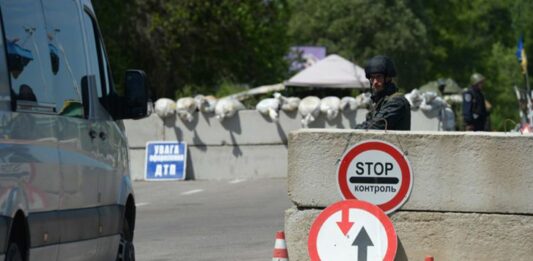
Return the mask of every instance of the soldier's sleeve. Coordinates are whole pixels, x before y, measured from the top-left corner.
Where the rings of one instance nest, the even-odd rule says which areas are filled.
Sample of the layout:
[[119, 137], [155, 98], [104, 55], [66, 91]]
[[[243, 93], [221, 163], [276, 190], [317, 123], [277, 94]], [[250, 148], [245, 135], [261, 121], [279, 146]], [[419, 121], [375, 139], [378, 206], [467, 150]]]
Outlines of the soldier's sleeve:
[[372, 120], [364, 122], [360, 125], [366, 129], [379, 129], [384, 130], [387, 125], [387, 129], [391, 129], [391, 126], [396, 126], [399, 121], [403, 119], [403, 113], [410, 113], [410, 109], [407, 102], [404, 97], [394, 97], [386, 103], [383, 106], [379, 112], [375, 116]]
[[370, 127], [372, 120], [368, 120], [363, 122], [359, 124], [358, 124], [353, 128], [355, 129], [371, 129]]
[[361, 123], [356, 125], [354, 128], [355, 129], [367, 129], [371, 128], [369, 126], [369, 122], [373, 121], [371, 119], [371, 112], [369, 112], [371, 111], [367, 112], [367, 114], [365, 118], [365, 121]]
[[472, 124], [473, 120], [473, 96], [471, 92], [467, 91], [463, 93], [463, 116], [464, 122], [468, 124]]

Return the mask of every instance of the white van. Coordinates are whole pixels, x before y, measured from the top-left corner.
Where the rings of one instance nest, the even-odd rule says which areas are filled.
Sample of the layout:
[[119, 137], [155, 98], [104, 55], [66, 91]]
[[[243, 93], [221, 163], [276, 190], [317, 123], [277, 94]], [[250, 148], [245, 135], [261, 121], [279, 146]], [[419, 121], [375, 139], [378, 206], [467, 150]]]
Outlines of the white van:
[[1, 25], [0, 56], [0, 260], [134, 260], [133, 235], [135, 220], [135, 202], [129, 170], [127, 142], [121, 120], [141, 118], [147, 115], [148, 93], [143, 72], [134, 70], [126, 71], [125, 94], [121, 96], [116, 94], [102, 38], [89, 0], [0, 0]]

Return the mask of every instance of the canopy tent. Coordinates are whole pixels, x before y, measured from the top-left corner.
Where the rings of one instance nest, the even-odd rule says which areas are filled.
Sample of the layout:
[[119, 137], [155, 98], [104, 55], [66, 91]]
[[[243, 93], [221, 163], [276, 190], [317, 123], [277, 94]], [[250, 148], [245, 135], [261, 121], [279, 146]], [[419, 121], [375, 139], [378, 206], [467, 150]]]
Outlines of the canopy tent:
[[337, 88], [369, 88], [369, 81], [366, 79], [364, 69], [337, 55], [333, 54], [321, 60], [309, 67], [301, 71], [284, 83], [287, 86], [314, 87]]
[[[445, 83], [444, 92], [443, 94], [458, 94], [462, 92], [462, 91], [458, 84], [452, 79], [450, 78], [446, 78], [448, 79], [443, 79], [444, 83]], [[438, 87], [439, 84], [438, 81], [432, 81], [425, 84], [419, 88], [420, 91], [425, 92], [433, 92], [437, 94], [440, 94]]]

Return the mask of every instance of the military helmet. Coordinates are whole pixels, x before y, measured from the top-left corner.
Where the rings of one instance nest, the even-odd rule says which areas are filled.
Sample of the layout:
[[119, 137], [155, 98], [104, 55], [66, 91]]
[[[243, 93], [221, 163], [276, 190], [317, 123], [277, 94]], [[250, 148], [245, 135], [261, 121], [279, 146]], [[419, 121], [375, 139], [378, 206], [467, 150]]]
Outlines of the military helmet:
[[371, 58], [367, 61], [365, 68], [365, 72], [366, 78], [370, 78], [371, 73], [372, 74], [384, 74], [386, 78], [387, 77], [394, 77], [396, 76], [396, 72], [395, 67], [392, 61], [389, 57], [383, 55], [379, 55]]
[[477, 84], [485, 80], [485, 77], [482, 75], [478, 73], [475, 73], [471, 75], [470, 79], [470, 83], [472, 86]]

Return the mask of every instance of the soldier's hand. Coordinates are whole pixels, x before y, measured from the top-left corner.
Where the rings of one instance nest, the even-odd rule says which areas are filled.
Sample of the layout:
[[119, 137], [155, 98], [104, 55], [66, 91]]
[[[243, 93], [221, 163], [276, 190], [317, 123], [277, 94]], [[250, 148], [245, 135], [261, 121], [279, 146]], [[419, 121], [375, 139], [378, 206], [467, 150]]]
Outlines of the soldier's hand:
[[465, 128], [466, 131], [474, 131], [474, 125], [466, 125]]

